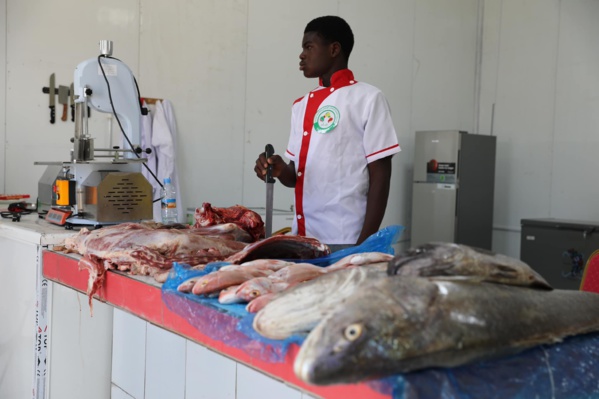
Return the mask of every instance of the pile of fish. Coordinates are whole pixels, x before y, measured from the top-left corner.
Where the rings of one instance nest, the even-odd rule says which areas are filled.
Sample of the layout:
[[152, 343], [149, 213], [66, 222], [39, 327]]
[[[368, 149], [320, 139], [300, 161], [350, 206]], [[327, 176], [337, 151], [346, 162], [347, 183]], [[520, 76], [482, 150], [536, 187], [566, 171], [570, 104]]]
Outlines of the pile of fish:
[[267, 338], [282, 339], [294, 334], [309, 332], [295, 360], [294, 371], [299, 378], [309, 383], [322, 385], [353, 382], [432, 367], [452, 367], [479, 360], [517, 353], [539, 344], [560, 342], [565, 337], [599, 330], [599, 294], [552, 289], [544, 279], [527, 265], [519, 260], [458, 244], [432, 243], [405, 252], [390, 260], [386, 272], [376, 268], [356, 268], [330, 273], [276, 295], [254, 318], [254, 329]]
[[[229, 265], [205, 275], [190, 278], [182, 282], [177, 288], [180, 292], [213, 297], [217, 296], [220, 303], [226, 304], [248, 302], [247, 310], [252, 313], [259, 311], [278, 293], [297, 285], [324, 275], [346, 269], [350, 269], [362, 266], [382, 272], [386, 270], [388, 262], [392, 259], [392, 255], [376, 252], [349, 255], [326, 267], [321, 267], [308, 263], [298, 263], [274, 259], [258, 259], [247, 261], [237, 265]], [[241, 252], [228, 259], [239, 259]], [[313, 240], [304, 236], [303, 240]], [[324, 251], [322, 256], [326, 255], [329, 251]], [[273, 237], [274, 242], [278, 241]]]

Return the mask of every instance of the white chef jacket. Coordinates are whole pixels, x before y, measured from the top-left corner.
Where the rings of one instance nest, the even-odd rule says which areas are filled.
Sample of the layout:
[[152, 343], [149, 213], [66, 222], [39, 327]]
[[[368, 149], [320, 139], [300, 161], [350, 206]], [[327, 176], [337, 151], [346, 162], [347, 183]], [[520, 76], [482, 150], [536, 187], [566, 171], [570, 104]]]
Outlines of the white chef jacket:
[[316, 238], [328, 244], [356, 244], [364, 223], [369, 185], [368, 163], [394, 154], [400, 151], [396, 133], [391, 119], [389, 106], [382, 92], [374, 86], [355, 81], [352, 72], [347, 68], [332, 75], [330, 87], [318, 87], [295, 102], [292, 108], [291, 133], [285, 156], [294, 162], [296, 170], [295, 209], [296, 214], [292, 226], [292, 233]]
[[[186, 219], [181, 202], [180, 189], [176, 164], [176, 149], [177, 141], [176, 122], [172, 103], [168, 100], [160, 100], [148, 105], [144, 100], [141, 104], [149, 110], [148, 115], [142, 116], [141, 129], [141, 145], [143, 149], [150, 148], [153, 152], [144, 155], [147, 159], [147, 167], [157, 176], [158, 181], [150, 174], [146, 168], [142, 168], [142, 173], [153, 187], [153, 200], [160, 199], [161, 195], [161, 185], [166, 177], [170, 177], [176, 189], [178, 216], [178, 221], [182, 222]], [[162, 221], [161, 210], [161, 201], [155, 201], [153, 205], [153, 217], [156, 222]]]

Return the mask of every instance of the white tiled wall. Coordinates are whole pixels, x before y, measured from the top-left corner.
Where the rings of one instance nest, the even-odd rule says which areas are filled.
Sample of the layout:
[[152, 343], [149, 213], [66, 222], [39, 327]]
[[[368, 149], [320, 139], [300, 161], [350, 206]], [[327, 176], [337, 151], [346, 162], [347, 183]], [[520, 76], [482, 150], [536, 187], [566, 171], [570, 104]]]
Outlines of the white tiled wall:
[[268, 377], [263, 374], [241, 364], [237, 364], [237, 399], [302, 399], [302, 393], [288, 386], [281, 382]]
[[177, 335], [148, 323], [147, 329], [146, 364], [145, 399], [184, 398], [185, 392], [185, 356], [186, 340]]
[[126, 312], [115, 309], [114, 316], [111, 399], [218, 399], [314, 399], [314, 397], [303, 393], [278, 380], [274, 379], [180, 336], [156, 326]]
[[50, 357], [49, 374], [50, 378], [49, 397], [63, 399], [106, 399], [110, 393], [111, 358], [112, 337], [113, 307], [93, 299], [93, 317], [91, 316], [87, 296], [59, 284], [51, 283], [53, 288], [51, 333], [49, 338], [50, 346]]
[[146, 329], [147, 323], [143, 320], [124, 311], [115, 308], [113, 323], [113, 343], [112, 366], [112, 382], [134, 398], [143, 398], [145, 390], [146, 358]]
[[185, 399], [236, 399], [236, 362], [228, 358], [214, 352], [192, 341], [187, 341], [186, 362], [186, 386]]
[[120, 388], [117, 386], [113, 384], [111, 388], [111, 399], [134, 399], [133, 397], [129, 395]]

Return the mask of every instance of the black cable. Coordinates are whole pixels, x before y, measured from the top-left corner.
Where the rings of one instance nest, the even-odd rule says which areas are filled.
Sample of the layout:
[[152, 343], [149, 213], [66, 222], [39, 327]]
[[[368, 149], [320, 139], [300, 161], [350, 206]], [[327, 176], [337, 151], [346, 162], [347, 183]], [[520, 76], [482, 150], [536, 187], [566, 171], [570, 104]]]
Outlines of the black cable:
[[[131, 149], [138, 159], [141, 158], [137, 153], [133, 147], [133, 145], [128, 137], [125, 132], [119, 119], [114, 106], [111, 94], [110, 84], [108, 80], [101, 62], [101, 58], [111, 58], [121, 62], [123, 62], [115, 58], [103, 55], [98, 55], [98, 63], [102, 72], [105, 81], [107, 86], [109, 98], [112, 110], [115, 117], [122, 133], [124, 137], [129, 145]], [[153, 172], [147, 165], [145, 162], [142, 162], [143, 165], [161, 187], [163, 189], [163, 184], [159, 180]], [[140, 113], [144, 114], [141, 108], [141, 102], [139, 88], [137, 82], [134, 77], [135, 84], [137, 89], [138, 97], [138, 102], [140, 109]], [[157, 198], [159, 199], [153, 200], [153, 202], [158, 202], [162, 198]]]

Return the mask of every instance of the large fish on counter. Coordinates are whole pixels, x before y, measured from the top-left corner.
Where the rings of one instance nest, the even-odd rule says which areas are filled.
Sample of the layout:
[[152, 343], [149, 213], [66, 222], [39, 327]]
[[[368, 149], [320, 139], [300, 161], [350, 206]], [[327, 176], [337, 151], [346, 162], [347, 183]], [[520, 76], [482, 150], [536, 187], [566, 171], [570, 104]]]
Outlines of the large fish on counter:
[[315, 328], [304, 342], [295, 360], [294, 369], [297, 376], [307, 382], [321, 385], [351, 382], [432, 367], [452, 367], [478, 360], [516, 353], [539, 344], [559, 342], [565, 337], [599, 330], [599, 294], [566, 290], [540, 290], [517, 286], [466, 281], [448, 281], [417, 277], [377, 277], [364, 282], [357, 291]]
[[455, 276], [472, 281], [483, 281], [503, 284], [525, 286], [536, 288], [551, 289], [550, 285], [544, 278], [525, 263], [517, 259], [483, 249], [453, 243], [433, 242], [409, 249], [394, 258], [388, 265], [388, 275], [431, 277]]
[[[454, 279], [480, 282], [484, 281], [503, 284], [551, 289], [550, 285], [536, 272], [526, 264], [516, 259], [467, 246], [449, 243], [431, 243], [405, 251], [388, 261], [387, 271], [388, 275], [409, 276], [433, 276], [440, 279]], [[334, 311], [338, 304], [359, 293], [364, 280], [376, 277], [382, 273], [375, 271], [346, 270], [337, 272], [333, 275], [322, 276], [316, 280], [294, 287], [274, 298], [259, 312], [254, 320], [254, 329], [266, 338], [283, 339], [293, 334], [310, 331], [324, 317]]]
[[264, 308], [258, 312], [253, 322], [254, 329], [263, 336], [273, 339], [284, 339], [296, 333], [308, 332], [318, 324], [324, 317], [329, 315], [340, 303], [356, 294], [357, 287], [365, 281], [377, 277], [386, 277], [385, 268], [366, 266], [341, 270], [321, 276], [314, 280], [295, 286], [273, 298]]

